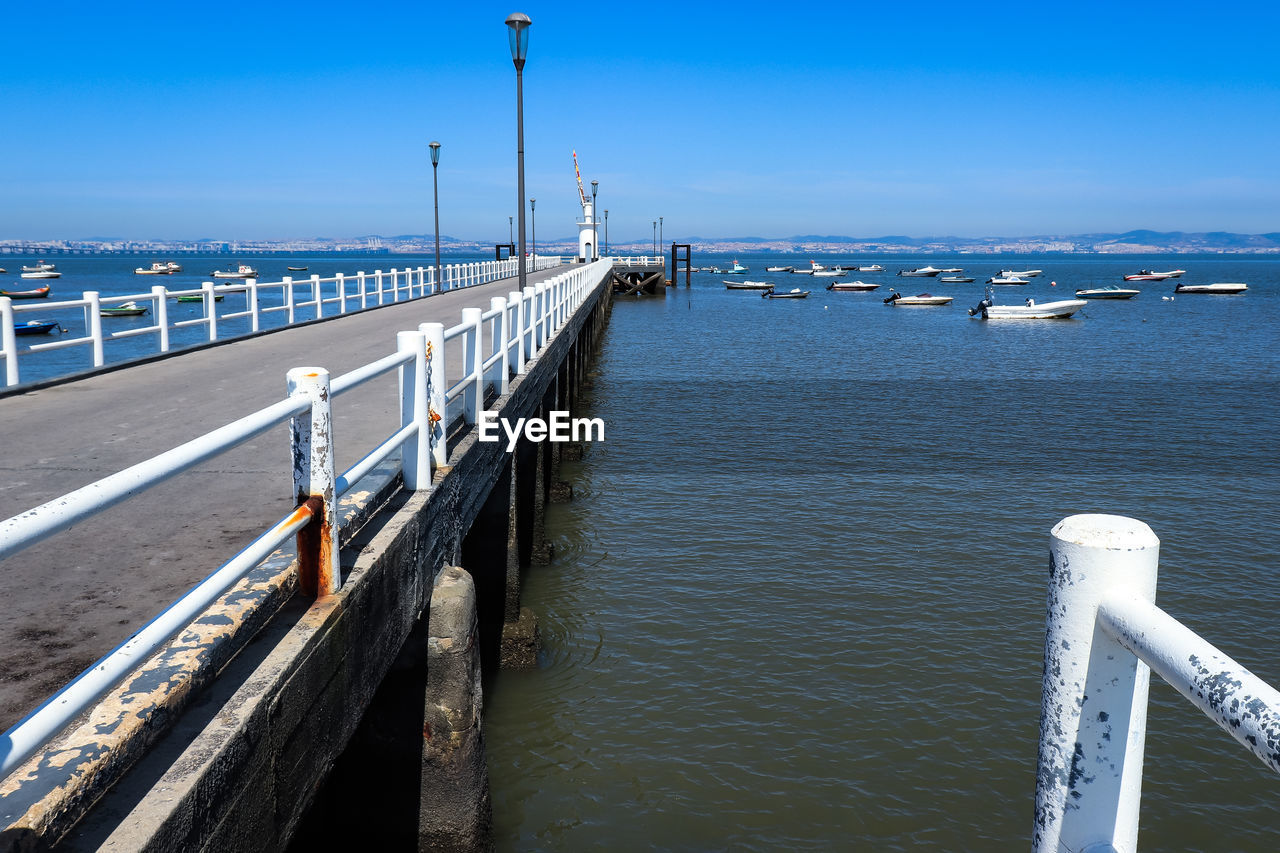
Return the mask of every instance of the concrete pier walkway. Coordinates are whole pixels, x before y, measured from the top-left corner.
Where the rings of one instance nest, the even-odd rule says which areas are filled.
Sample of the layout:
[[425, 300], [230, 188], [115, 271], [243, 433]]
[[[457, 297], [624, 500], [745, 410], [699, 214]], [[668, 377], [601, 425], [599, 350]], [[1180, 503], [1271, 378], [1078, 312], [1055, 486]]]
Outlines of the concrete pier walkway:
[[[0, 613], [0, 730], [5, 730], [293, 508], [289, 430], [282, 426], [5, 561], [2, 566], [6, 605]], [[464, 307], [488, 308], [490, 299], [517, 289], [516, 278], [507, 279], [270, 332], [1, 398], [0, 429], [7, 451], [0, 460], [0, 518], [8, 518], [178, 445], [286, 397], [286, 371], [297, 366], [323, 366], [335, 377], [396, 351], [395, 333], [429, 321], [457, 325]], [[399, 422], [396, 374], [392, 373], [334, 399], [334, 433], [338, 448], [337, 469], [343, 471], [394, 431]], [[529, 284], [563, 272], [563, 268], [530, 273]]]

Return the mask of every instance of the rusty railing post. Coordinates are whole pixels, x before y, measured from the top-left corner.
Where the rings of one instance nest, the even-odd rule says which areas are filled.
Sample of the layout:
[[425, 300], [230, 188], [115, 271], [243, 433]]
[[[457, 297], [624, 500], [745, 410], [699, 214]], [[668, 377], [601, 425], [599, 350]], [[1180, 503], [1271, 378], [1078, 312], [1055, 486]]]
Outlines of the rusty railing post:
[[292, 368], [287, 375], [288, 392], [291, 397], [301, 396], [310, 399], [311, 411], [291, 419], [292, 456], [295, 499], [299, 506], [306, 505], [312, 516], [312, 522], [297, 535], [299, 583], [304, 594], [318, 597], [336, 593], [340, 585], [339, 557], [335, 505], [336, 490], [330, 395], [330, 375], [326, 369], [315, 367]]

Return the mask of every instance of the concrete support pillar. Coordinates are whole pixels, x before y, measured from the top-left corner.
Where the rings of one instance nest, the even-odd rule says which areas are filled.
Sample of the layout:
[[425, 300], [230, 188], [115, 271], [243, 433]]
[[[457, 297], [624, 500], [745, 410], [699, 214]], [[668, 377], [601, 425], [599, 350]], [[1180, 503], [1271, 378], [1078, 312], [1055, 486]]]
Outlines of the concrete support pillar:
[[493, 848], [491, 805], [481, 724], [481, 667], [477, 640], [478, 626], [475, 589], [470, 575], [459, 567], [447, 566], [436, 577], [429, 608], [427, 681], [424, 710], [418, 844], [420, 850], [445, 851], [471, 851]]

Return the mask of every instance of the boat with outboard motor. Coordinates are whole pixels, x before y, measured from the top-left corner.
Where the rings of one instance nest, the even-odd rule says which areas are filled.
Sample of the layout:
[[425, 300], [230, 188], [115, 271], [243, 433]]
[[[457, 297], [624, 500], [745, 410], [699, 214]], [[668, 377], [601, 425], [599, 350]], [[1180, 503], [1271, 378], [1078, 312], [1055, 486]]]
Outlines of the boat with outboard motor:
[[777, 299], [801, 299], [806, 298], [810, 293], [810, 291], [797, 288], [790, 291], [781, 293], [771, 290], [762, 293], [762, 298]]
[[233, 279], [246, 279], [258, 277], [258, 272], [248, 264], [239, 264], [236, 270], [216, 270], [211, 273], [212, 278]]
[[1136, 274], [1124, 275], [1124, 281], [1162, 281], [1175, 276], [1170, 273], [1156, 272], [1145, 269]]
[[1245, 292], [1248, 288], [1247, 283], [1233, 282], [1221, 282], [1204, 285], [1194, 285], [1180, 284], [1175, 287], [1175, 293], [1234, 294]]
[[56, 320], [33, 320], [35, 319], [20, 324], [15, 322], [14, 329], [14, 333], [19, 336], [58, 333], [65, 331]]
[[860, 281], [853, 281], [851, 282], [833, 282], [827, 285], [826, 289], [832, 291], [864, 292], [877, 289], [882, 285], [875, 283], [867, 283]]
[[1051, 302], [1036, 303], [1034, 299], [1028, 298], [1023, 305], [995, 305], [992, 291], [988, 289], [986, 297], [973, 308], [968, 310], [969, 316], [980, 316], [985, 320], [1010, 319], [1067, 319], [1089, 303], [1083, 299], [1056, 300]]
[[726, 289], [752, 290], [770, 290], [775, 287], [771, 282], [746, 280], [735, 281], [723, 280]]
[[1113, 299], [1120, 300], [1133, 298], [1141, 293], [1136, 289], [1122, 288], [1116, 285], [1107, 285], [1102, 287], [1086, 289], [1077, 289], [1075, 293], [1076, 297], [1086, 299]]
[[938, 296], [926, 292], [912, 296], [904, 295], [894, 290], [890, 296], [882, 300], [885, 304], [895, 306], [901, 305], [906, 306], [938, 306], [950, 304], [954, 298], [950, 296]]

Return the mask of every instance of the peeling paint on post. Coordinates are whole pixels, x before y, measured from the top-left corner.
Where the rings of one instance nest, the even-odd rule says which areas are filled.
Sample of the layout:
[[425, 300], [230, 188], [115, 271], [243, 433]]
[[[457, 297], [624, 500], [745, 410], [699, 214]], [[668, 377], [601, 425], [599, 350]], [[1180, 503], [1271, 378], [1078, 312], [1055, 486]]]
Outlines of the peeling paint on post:
[[1120, 516], [1091, 514], [1067, 517], [1052, 530], [1033, 850], [1045, 853], [1091, 849], [1136, 850], [1150, 669], [1097, 626], [1098, 607], [1107, 594], [1122, 591], [1154, 601], [1160, 541], [1145, 523]]
[[431, 487], [431, 425], [429, 414], [427, 367], [427, 336], [422, 332], [404, 331], [397, 333], [398, 352], [412, 354], [411, 362], [399, 369], [399, 377], [402, 426], [417, 425], [417, 433], [402, 446], [402, 477], [406, 489], [413, 491]]
[[340, 580], [335, 507], [335, 470], [330, 399], [330, 375], [326, 369], [314, 367], [293, 368], [286, 374], [289, 396], [305, 396], [311, 400], [311, 411], [291, 419], [291, 436], [295, 501], [300, 505], [306, 504], [313, 514], [313, 522], [297, 536], [299, 583], [302, 593], [318, 597], [333, 594], [338, 590]]

